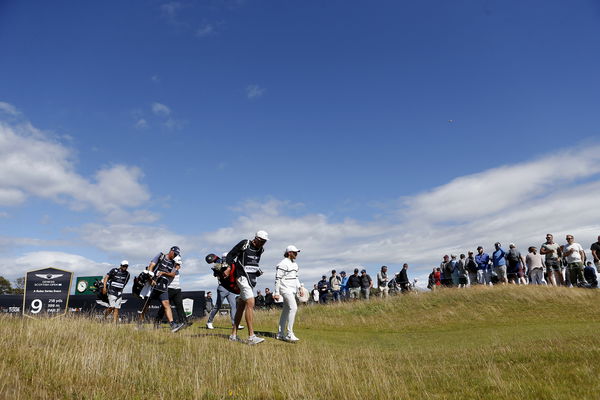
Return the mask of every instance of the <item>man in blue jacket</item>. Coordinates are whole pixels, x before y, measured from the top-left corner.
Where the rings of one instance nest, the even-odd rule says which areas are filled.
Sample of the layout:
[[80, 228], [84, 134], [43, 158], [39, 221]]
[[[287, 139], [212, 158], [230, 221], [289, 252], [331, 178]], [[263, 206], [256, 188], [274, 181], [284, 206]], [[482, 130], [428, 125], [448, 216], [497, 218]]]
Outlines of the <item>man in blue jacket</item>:
[[506, 256], [506, 252], [501, 248], [501, 244], [497, 241], [494, 245], [496, 250], [492, 254], [492, 258], [493, 266], [499, 281], [503, 285], [507, 283], [507, 275]]
[[478, 254], [475, 257], [475, 261], [477, 265], [477, 278], [479, 284], [491, 285], [491, 274], [490, 257], [486, 252], [485, 254], [482, 246], [478, 246], [477, 250]]

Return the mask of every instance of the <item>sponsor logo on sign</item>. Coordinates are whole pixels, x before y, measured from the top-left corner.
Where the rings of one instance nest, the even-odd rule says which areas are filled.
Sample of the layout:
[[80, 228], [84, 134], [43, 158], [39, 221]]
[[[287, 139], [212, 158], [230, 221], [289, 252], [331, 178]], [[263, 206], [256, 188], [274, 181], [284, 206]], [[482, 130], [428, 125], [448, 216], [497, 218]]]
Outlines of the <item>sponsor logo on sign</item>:
[[41, 278], [41, 279], [52, 280], [56, 279], [64, 275], [65, 274], [35, 274], [35, 276]]

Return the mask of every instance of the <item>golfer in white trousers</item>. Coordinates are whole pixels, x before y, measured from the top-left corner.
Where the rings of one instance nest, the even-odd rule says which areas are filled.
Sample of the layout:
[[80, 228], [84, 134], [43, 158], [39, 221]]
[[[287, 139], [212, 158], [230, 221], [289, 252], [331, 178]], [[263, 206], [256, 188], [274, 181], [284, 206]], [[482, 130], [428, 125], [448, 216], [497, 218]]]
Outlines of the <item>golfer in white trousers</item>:
[[296, 342], [299, 340], [294, 334], [293, 329], [296, 312], [297, 312], [296, 293], [300, 287], [298, 276], [298, 266], [295, 261], [300, 251], [294, 245], [290, 245], [286, 249], [283, 260], [277, 265], [276, 270], [274, 299], [283, 298], [283, 308], [279, 323], [276, 339], [292, 342]]

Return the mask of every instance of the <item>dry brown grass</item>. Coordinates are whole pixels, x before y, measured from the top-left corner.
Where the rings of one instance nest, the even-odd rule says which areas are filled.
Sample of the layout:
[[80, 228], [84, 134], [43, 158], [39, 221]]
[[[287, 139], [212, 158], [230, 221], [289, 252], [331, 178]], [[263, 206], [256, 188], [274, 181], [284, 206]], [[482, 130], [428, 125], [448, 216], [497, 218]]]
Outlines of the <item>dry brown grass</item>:
[[[0, 319], [0, 397], [8, 399], [374, 399], [478, 399], [483, 398], [506, 399], [522, 398], [531, 399], [599, 398], [600, 352], [597, 336], [600, 326], [600, 291], [530, 287], [509, 287], [442, 291], [360, 303], [301, 308], [297, 320], [297, 335], [303, 340], [295, 345], [269, 339], [263, 344], [251, 346], [230, 342], [221, 336], [203, 336], [209, 332], [197, 325], [176, 334], [154, 329], [135, 330], [133, 325], [114, 326], [79, 317], [39, 320], [4, 317]], [[274, 332], [278, 311], [257, 313], [257, 329]], [[215, 330], [226, 336], [228, 317], [216, 321], [224, 328]]]

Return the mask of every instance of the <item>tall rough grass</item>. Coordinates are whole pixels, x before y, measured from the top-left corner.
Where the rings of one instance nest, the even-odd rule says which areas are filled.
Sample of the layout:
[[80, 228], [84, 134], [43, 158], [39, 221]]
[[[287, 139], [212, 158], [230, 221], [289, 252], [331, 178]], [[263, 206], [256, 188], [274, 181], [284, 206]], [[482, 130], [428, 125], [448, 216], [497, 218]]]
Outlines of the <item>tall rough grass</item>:
[[[600, 291], [537, 287], [505, 287], [439, 291], [357, 303], [302, 307], [298, 313], [296, 334], [302, 339], [297, 345], [268, 339], [260, 345], [248, 346], [226, 340], [228, 318], [216, 319], [216, 331], [207, 331], [198, 324], [174, 335], [165, 329], [136, 330], [134, 325], [114, 325], [74, 316], [45, 320], [36, 320], [7, 317], [0, 318], [0, 398], [7, 399], [447, 399], [598, 399], [600, 370]], [[279, 311], [257, 312], [257, 330], [275, 332]]]

